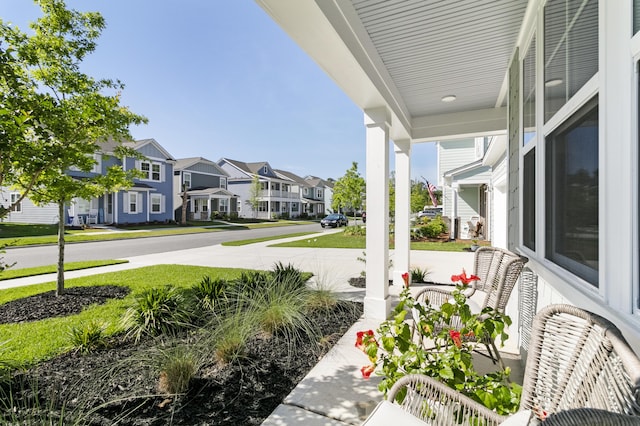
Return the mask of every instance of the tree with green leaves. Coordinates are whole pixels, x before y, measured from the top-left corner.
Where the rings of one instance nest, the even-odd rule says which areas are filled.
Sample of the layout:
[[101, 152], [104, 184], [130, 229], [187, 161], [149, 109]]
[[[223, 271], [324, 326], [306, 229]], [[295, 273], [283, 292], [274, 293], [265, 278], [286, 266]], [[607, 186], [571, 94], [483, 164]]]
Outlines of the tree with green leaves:
[[[96, 41], [105, 26], [104, 18], [97, 12], [81, 12], [67, 9], [64, 0], [35, 0], [44, 14], [30, 25], [33, 31], [32, 35], [25, 34], [17, 27], [0, 19], [0, 36], [3, 65], [2, 86], [13, 88], [15, 94], [25, 95], [22, 101], [11, 99], [9, 114], [4, 113], [2, 124], [15, 122], [16, 126], [3, 129], [3, 140], [0, 146], [2, 184], [15, 188], [38, 204], [57, 203], [59, 213], [57, 294], [64, 292], [64, 207], [77, 197], [87, 199], [129, 187], [136, 173], [118, 166], [111, 167], [105, 175], [96, 176], [91, 173], [96, 163], [94, 155], [102, 152], [101, 143], [112, 140], [117, 143], [113, 154], [119, 157], [138, 155], [121, 144], [130, 139], [129, 125], [147, 122], [145, 118], [120, 105], [120, 93], [124, 87], [120, 81], [108, 79], [96, 79], [80, 71], [80, 63], [97, 48]], [[82, 179], [71, 177], [68, 170], [75, 170], [83, 174]], [[3, 103], [0, 113], [8, 107]]]
[[333, 194], [332, 208], [337, 211], [352, 210], [352, 211], [361, 210], [363, 206], [363, 202], [366, 189], [366, 183], [364, 178], [359, 174], [357, 162], [352, 162], [351, 168], [346, 171], [345, 175], [341, 177], [334, 183]]
[[247, 202], [251, 207], [253, 211], [254, 217], [257, 217], [258, 209], [260, 201], [261, 195], [261, 191], [262, 187], [258, 176], [254, 174], [251, 184], [249, 188], [249, 197]]

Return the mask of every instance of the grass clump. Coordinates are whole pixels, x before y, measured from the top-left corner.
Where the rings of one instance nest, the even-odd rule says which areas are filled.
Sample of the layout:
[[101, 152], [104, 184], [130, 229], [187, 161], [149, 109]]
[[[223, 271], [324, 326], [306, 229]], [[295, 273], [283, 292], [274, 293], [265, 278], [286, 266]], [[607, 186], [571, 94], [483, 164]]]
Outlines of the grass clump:
[[71, 326], [68, 333], [71, 343], [71, 347], [77, 352], [87, 353], [107, 346], [107, 339], [105, 333], [107, 328], [105, 324], [99, 321], [93, 319], [88, 322], [81, 322], [80, 324]]
[[183, 346], [178, 347], [160, 352], [160, 370], [157, 388], [160, 393], [170, 395], [183, 394], [188, 390], [190, 382], [195, 376], [198, 370], [198, 363], [196, 354], [190, 348]]
[[422, 268], [415, 266], [410, 269], [411, 278], [411, 282], [414, 283], [423, 283], [427, 282], [427, 278], [430, 273], [427, 268]]
[[191, 324], [192, 310], [183, 290], [171, 285], [158, 288], [152, 288], [144, 292], [137, 297], [134, 305], [128, 309], [123, 319], [123, 324], [129, 335], [135, 337], [137, 342], [143, 335], [157, 336], [161, 334], [169, 335]]

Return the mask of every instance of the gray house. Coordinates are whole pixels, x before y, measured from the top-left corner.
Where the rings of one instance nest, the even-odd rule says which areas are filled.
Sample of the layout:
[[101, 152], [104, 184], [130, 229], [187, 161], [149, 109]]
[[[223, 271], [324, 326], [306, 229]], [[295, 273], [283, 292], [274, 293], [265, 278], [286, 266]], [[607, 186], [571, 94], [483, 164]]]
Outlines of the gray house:
[[[240, 217], [270, 219], [274, 217], [297, 217], [301, 215], [300, 187], [296, 181], [277, 174], [268, 162], [261, 162], [247, 163], [222, 157], [217, 163], [223, 170], [229, 174], [228, 184], [229, 190], [238, 195], [238, 204], [237, 209]], [[251, 188], [255, 178], [258, 179], [260, 187], [258, 192], [256, 209], [253, 209]]]
[[181, 220], [183, 196], [186, 190], [187, 202], [187, 212], [189, 220], [209, 220], [215, 217], [225, 217], [237, 214], [237, 202], [238, 196], [227, 190], [227, 183], [229, 175], [213, 161], [200, 157], [178, 159], [174, 167], [173, 184], [175, 190], [173, 208], [176, 220]]

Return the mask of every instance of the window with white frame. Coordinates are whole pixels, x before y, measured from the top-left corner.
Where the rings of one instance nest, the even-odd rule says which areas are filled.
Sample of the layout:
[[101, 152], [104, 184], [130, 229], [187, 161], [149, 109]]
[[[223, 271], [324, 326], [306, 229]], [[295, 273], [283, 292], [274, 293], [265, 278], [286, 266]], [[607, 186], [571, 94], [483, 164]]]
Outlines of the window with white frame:
[[598, 0], [549, 0], [544, 9], [544, 97], [545, 123], [558, 112], [563, 105], [572, 97], [598, 72]]
[[184, 172], [183, 175], [183, 184], [187, 189], [191, 188], [192, 184], [191, 173], [187, 172]]
[[[535, 68], [544, 72], [537, 89], [539, 94], [543, 94], [543, 116], [539, 118], [531, 115], [535, 110], [535, 101], [523, 87], [523, 137], [531, 139], [523, 141], [523, 210], [530, 210], [535, 203], [535, 181], [545, 186], [544, 196], [536, 201], [544, 201], [544, 257], [593, 286], [598, 287], [599, 255], [599, 128], [597, 79], [592, 79], [598, 72], [598, 0], [548, 0], [543, 10], [544, 31], [539, 46], [543, 48], [540, 57], [542, 62]], [[526, 246], [535, 245], [535, 227], [527, 229], [527, 223], [537, 219], [523, 215], [523, 237]], [[538, 144], [544, 143], [544, 155], [537, 160], [543, 162], [544, 176], [536, 176], [536, 140]], [[541, 120], [542, 135], [538, 136], [531, 124]], [[527, 85], [526, 64], [524, 64], [524, 84]]]
[[223, 177], [221, 177], [220, 180], [220, 188], [227, 189], [227, 179]]
[[263, 166], [262, 173], [263, 175], [267, 175], [269, 170], [268, 171], [268, 167], [267, 166]]
[[264, 212], [268, 211], [268, 202], [266, 201], [259, 201], [258, 204], [258, 211], [260, 212]]
[[142, 179], [154, 181], [158, 182], [162, 181], [162, 166], [160, 163], [147, 161], [140, 161], [139, 166], [139, 170], [143, 173]]
[[322, 191], [321, 189], [317, 189], [316, 192], [316, 198], [320, 199], [321, 197], [322, 199]]
[[237, 212], [241, 212], [242, 210], [242, 203], [240, 199], [238, 199], [236, 205], [236, 210]]
[[635, 34], [639, 32], [640, 30], [640, 0], [634, 0], [633, 3], [633, 33]]
[[20, 199], [20, 194], [18, 193], [11, 193], [10, 195], [11, 211], [14, 212], [18, 213], [22, 212], [22, 202], [18, 202], [16, 201]]
[[598, 215], [599, 201], [599, 176], [598, 133], [599, 129], [598, 110], [598, 100], [597, 95], [549, 135], [546, 139], [546, 237], [546, 256], [551, 260], [597, 287], [598, 283], [599, 250], [599, 219]]
[[299, 206], [297, 202], [293, 202], [292, 204], [291, 202], [291, 211], [294, 212], [298, 212], [299, 210]]
[[139, 196], [138, 192], [130, 192], [126, 193], [126, 200], [127, 213], [131, 213], [131, 214], [140, 212], [139, 211]]
[[229, 200], [225, 198], [219, 200], [219, 211], [222, 212], [228, 212], [228, 210]]
[[164, 211], [163, 200], [163, 196], [160, 194], [150, 194], [151, 211], [149, 211], [153, 214], [157, 214], [165, 212]]

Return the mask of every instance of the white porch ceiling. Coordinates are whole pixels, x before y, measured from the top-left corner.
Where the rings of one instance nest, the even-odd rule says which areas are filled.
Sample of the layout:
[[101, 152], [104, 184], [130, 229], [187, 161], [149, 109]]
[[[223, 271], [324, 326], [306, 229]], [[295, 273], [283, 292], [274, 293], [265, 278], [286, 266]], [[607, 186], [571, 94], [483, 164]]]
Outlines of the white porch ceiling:
[[[522, 0], [256, 0], [289, 35], [326, 71], [355, 103], [363, 109], [388, 106], [393, 114], [391, 138], [434, 139], [456, 134], [490, 133], [506, 129], [506, 77], [510, 59], [518, 42], [528, 2]], [[456, 95], [455, 102], [445, 103], [440, 100], [447, 95]]]

